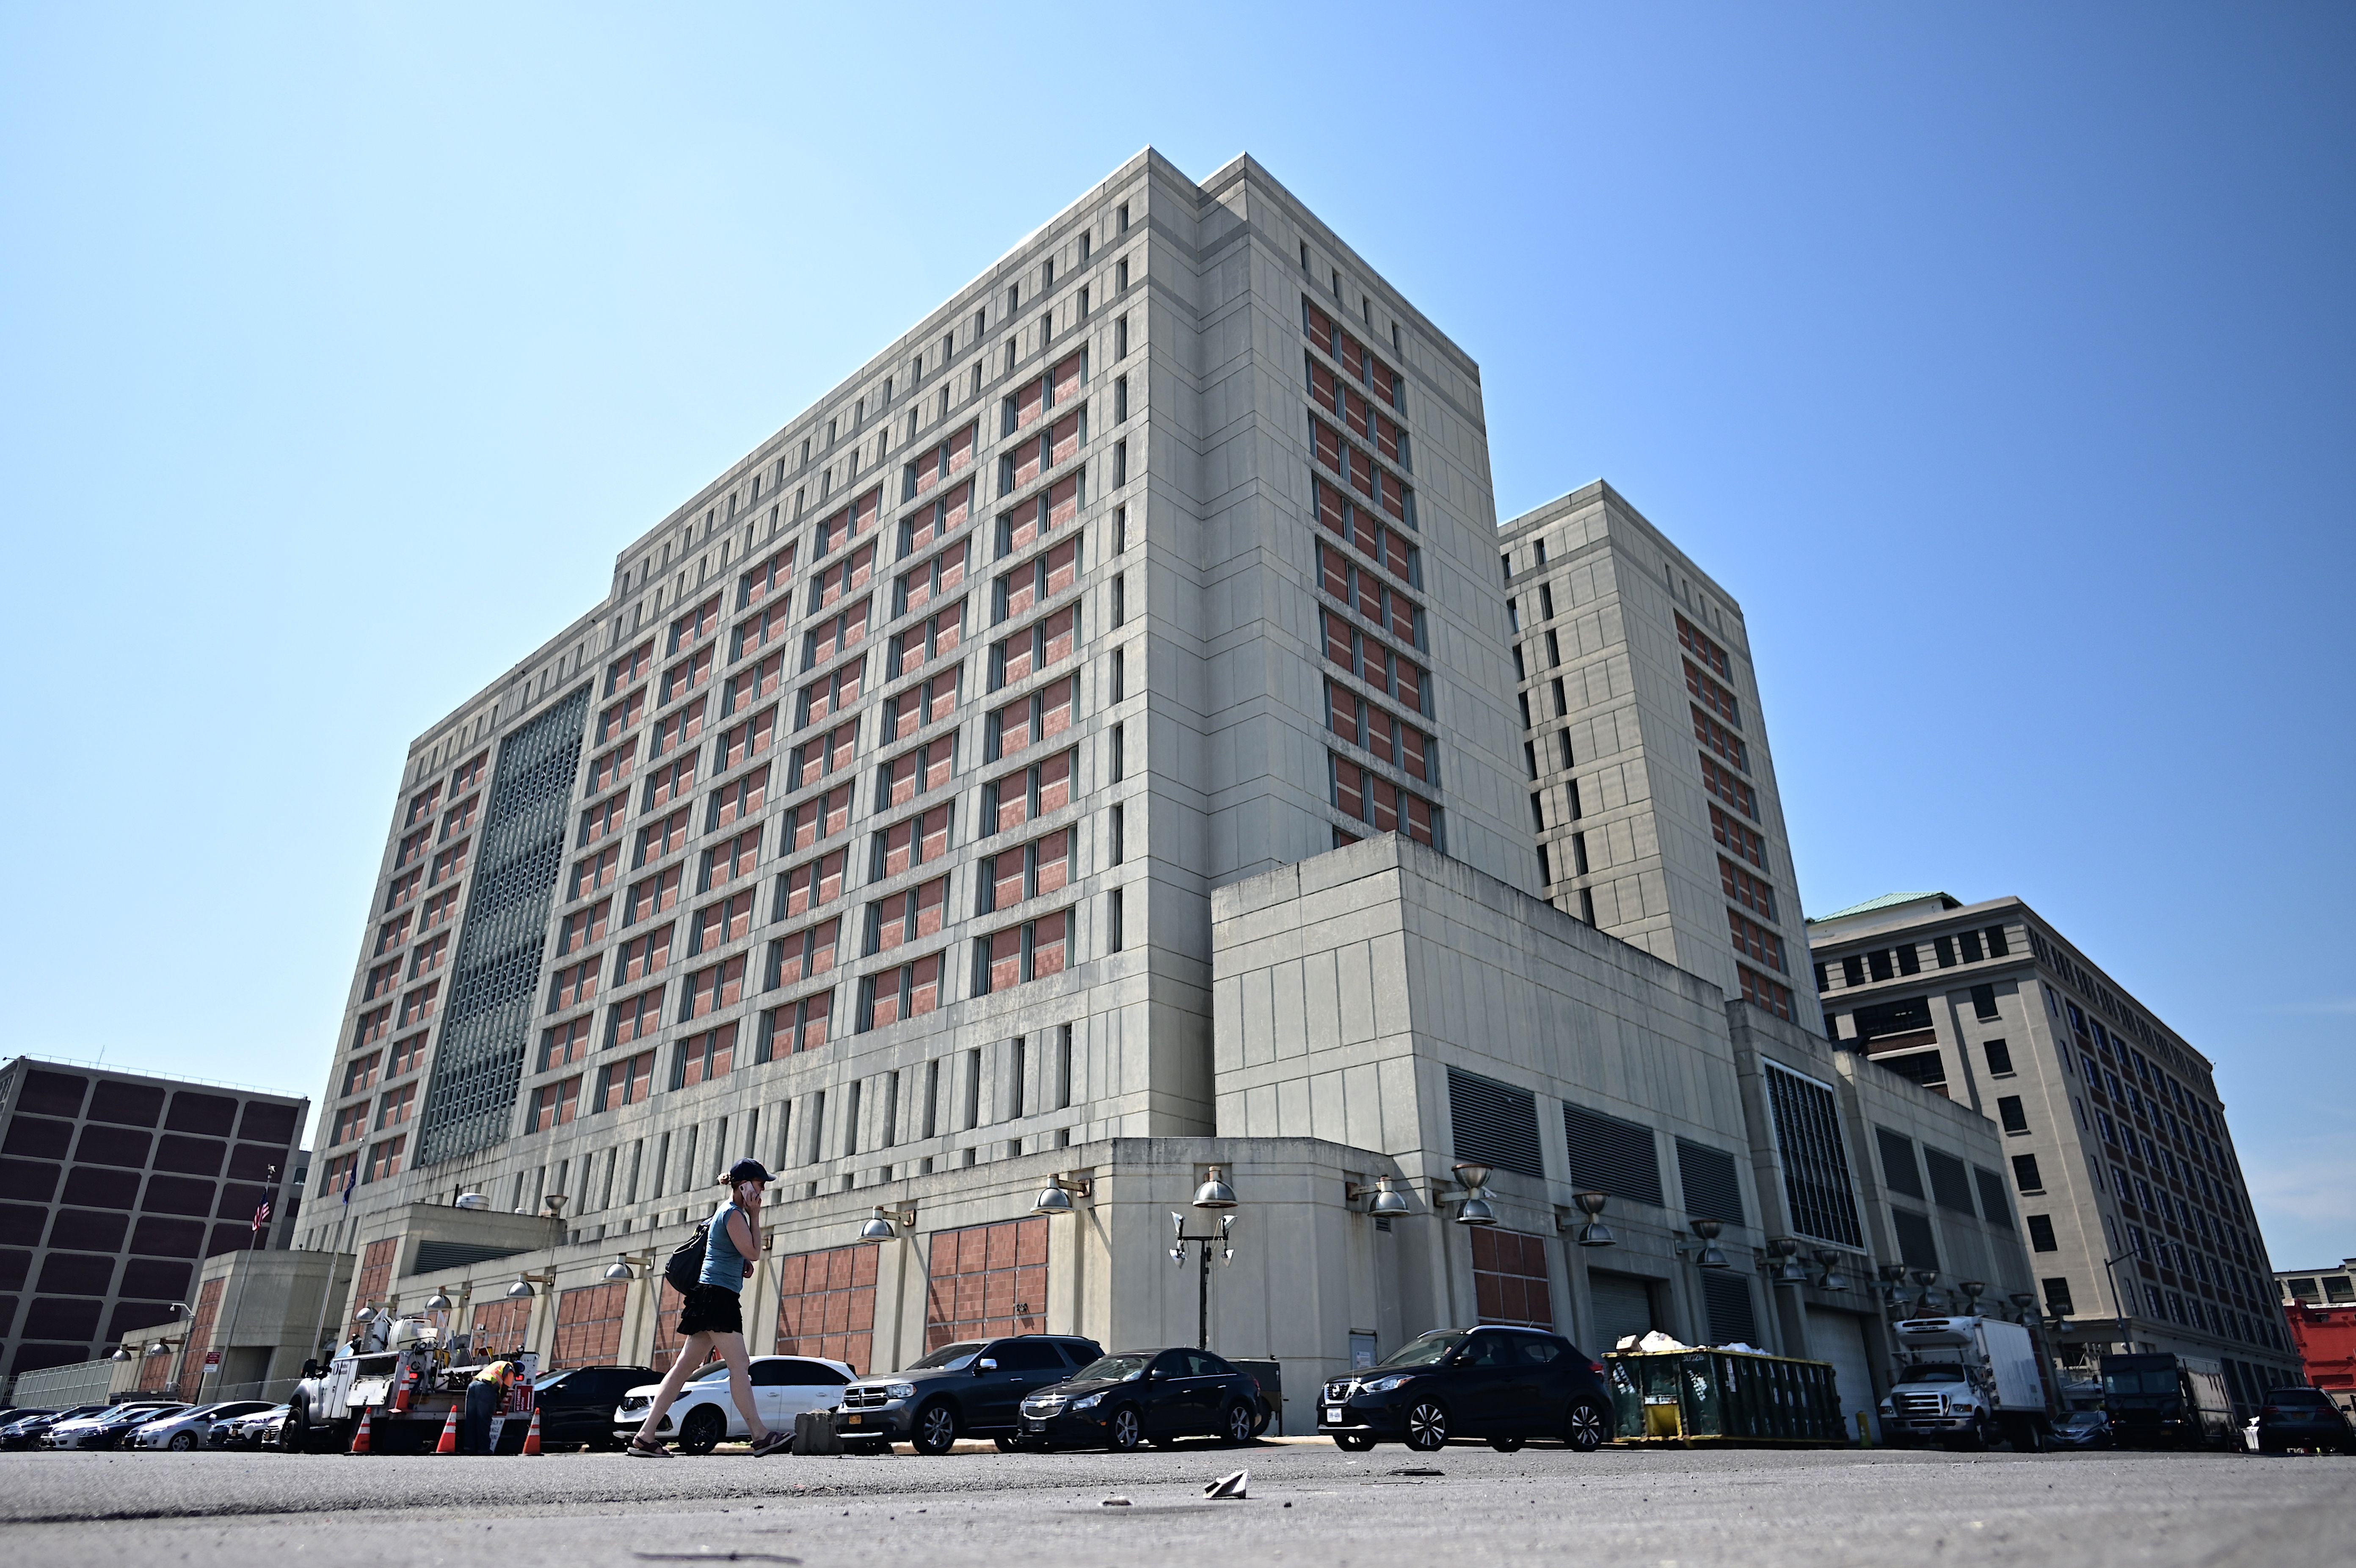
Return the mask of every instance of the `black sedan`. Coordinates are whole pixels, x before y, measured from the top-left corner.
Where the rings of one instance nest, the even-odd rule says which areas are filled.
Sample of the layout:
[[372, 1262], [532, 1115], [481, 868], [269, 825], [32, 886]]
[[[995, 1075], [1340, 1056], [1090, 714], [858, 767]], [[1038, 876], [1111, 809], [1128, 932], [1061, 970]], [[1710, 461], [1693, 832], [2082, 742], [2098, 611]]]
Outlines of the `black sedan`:
[[2314, 1453], [2330, 1451], [2345, 1454], [2356, 1451], [2356, 1435], [2349, 1421], [2325, 1392], [2314, 1387], [2282, 1387], [2270, 1391], [2258, 1414], [2258, 1446], [2262, 1453], [2279, 1454], [2294, 1448]]
[[658, 1381], [660, 1376], [648, 1368], [602, 1365], [570, 1368], [542, 1375], [534, 1385], [534, 1403], [541, 1416], [543, 1445], [579, 1445], [598, 1449], [617, 1449], [624, 1444], [616, 1435], [616, 1411], [631, 1388]]
[[1604, 1369], [1559, 1336], [1530, 1329], [1484, 1326], [1467, 1330], [1433, 1330], [1411, 1341], [1369, 1369], [1330, 1380], [1321, 1392], [1318, 1426], [1345, 1450], [1363, 1451], [1382, 1441], [1400, 1441], [1417, 1451], [1436, 1451], [1451, 1441], [1484, 1440], [1499, 1451], [1513, 1452], [1532, 1438], [1559, 1440], [1574, 1451], [1592, 1451], [1612, 1436], [1612, 1420]]
[[2071, 1411], [2052, 1423], [2046, 1440], [2054, 1447], [2108, 1448], [2115, 1446], [2115, 1439], [2107, 1412], [2098, 1410]]
[[1019, 1443], [1041, 1448], [1097, 1446], [1129, 1452], [1146, 1441], [1163, 1447], [1187, 1437], [1208, 1436], [1237, 1445], [1250, 1441], [1262, 1423], [1261, 1395], [1257, 1380], [1215, 1354], [1192, 1348], [1117, 1352], [1099, 1358], [1066, 1380], [1033, 1393], [1022, 1401]]

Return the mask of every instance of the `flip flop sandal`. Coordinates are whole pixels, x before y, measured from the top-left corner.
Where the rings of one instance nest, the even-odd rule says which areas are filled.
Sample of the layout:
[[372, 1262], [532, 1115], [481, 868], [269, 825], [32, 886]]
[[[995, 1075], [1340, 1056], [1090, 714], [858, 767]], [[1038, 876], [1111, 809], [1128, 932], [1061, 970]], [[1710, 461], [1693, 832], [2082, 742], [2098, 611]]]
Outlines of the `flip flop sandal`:
[[635, 1436], [626, 1449], [627, 1455], [635, 1457], [672, 1457], [670, 1450], [659, 1444], [651, 1442], [642, 1436]]
[[773, 1428], [758, 1442], [752, 1445], [752, 1454], [756, 1457], [763, 1457], [787, 1448], [792, 1441], [791, 1434]]

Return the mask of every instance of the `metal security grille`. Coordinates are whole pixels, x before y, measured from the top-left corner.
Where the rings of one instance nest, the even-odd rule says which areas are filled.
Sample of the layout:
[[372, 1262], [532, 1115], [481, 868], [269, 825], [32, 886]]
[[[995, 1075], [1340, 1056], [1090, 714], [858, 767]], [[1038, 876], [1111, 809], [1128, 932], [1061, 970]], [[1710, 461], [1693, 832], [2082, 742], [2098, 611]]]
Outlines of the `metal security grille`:
[[1447, 1072], [1451, 1101], [1451, 1147], [1458, 1159], [1480, 1162], [1499, 1169], [1543, 1180], [1545, 1176], [1538, 1137], [1534, 1093], [1451, 1067]]
[[540, 979], [551, 902], [562, 865], [571, 800], [591, 693], [585, 685], [502, 741], [480, 841], [482, 848], [455, 958], [450, 1002], [420, 1128], [418, 1165], [458, 1158], [505, 1140], [511, 1123]]
[[1750, 1276], [1724, 1270], [1701, 1271], [1702, 1292], [1712, 1340], [1719, 1345], [1756, 1343], [1758, 1337], [1750, 1286]]
[[1973, 1173], [1979, 1193], [1984, 1218], [1992, 1225], [2008, 1230], [2013, 1229], [2009, 1200], [2002, 1179], [1997, 1173], [1974, 1165]]
[[1746, 1223], [1735, 1159], [1730, 1154], [1680, 1138], [1676, 1140], [1678, 1167], [1687, 1213], [1689, 1219], [1715, 1219], [1733, 1225]]
[[1923, 1153], [1933, 1199], [1941, 1207], [1969, 1216], [1976, 1213], [1965, 1164], [1955, 1157], [1924, 1146]]
[[1562, 1111], [1570, 1178], [1576, 1187], [1656, 1206], [1665, 1204], [1656, 1142], [1652, 1130], [1633, 1122], [1566, 1103]]
[[1791, 1225], [1799, 1234], [1853, 1247], [1862, 1246], [1863, 1240], [1833, 1092], [1827, 1088], [1772, 1063], [1765, 1063], [1765, 1083], [1775, 1126]]
[[1916, 1162], [1912, 1140], [1887, 1128], [1876, 1127], [1875, 1133], [1881, 1161], [1885, 1184], [1892, 1191], [1920, 1199], [1926, 1196]]

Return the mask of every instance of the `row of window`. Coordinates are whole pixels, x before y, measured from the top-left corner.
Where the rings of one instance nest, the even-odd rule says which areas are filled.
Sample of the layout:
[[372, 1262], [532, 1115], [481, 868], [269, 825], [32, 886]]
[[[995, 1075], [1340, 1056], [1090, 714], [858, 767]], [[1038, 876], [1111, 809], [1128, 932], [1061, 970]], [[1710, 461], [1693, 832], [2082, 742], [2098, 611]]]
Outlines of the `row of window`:
[[[1845, 984], [1852, 988], [1877, 982], [1922, 972], [1922, 943], [1910, 942], [1846, 956], [1839, 961]], [[2005, 927], [1997, 926], [1939, 936], [1930, 945], [1938, 968], [1942, 969], [2009, 957], [2009, 948]], [[1816, 963], [1815, 975], [1820, 994], [1830, 990], [1827, 965]]]

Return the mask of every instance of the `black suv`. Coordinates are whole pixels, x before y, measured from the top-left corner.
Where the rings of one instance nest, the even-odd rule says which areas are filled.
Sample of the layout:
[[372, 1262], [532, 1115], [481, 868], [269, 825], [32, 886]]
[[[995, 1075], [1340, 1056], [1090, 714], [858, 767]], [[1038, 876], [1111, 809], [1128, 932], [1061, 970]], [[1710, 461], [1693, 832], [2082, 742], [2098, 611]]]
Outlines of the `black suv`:
[[1215, 1436], [1231, 1444], [1248, 1444], [1265, 1425], [1269, 1414], [1257, 1380], [1206, 1350], [1181, 1348], [1113, 1353], [1082, 1369], [1068, 1380], [1039, 1391], [1022, 1401], [1022, 1443], [1035, 1446], [1104, 1446], [1118, 1451], [1134, 1450], [1142, 1440], [1164, 1447], [1188, 1436]]
[[541, 1415], [543, 1444], [579, 1444], [596, 1449], [619, 1449], [625, 1442], [616, 1434], [617, 1410], [630, 1388], [659, 1380], [659, 1375], [649, 1368], [603, 1365], [577, 1367], [542, 1375], [534, 1385], [534, 1405]]
[[2356, 1450], [2356, 1437], [2348, 1420], [2322, 1390], [2308, 1386], [2279, 1387], [2269, 1391], [2257, 1417], [2257, 1443], [2262, 1453], [2277, 1454], [2295, 1448], [2315, 1453], [2329, 1450], [2344, 1454]]
[[836, 1430], [851, 1446], [879, 1447], [894, 1441], [909, 1442], [920, 1454], [945, 1455], [959, 1436], [988, 1436], [1011, 1448], [1019, 1428], [1021, 1401], [1033, 1391], [1065, 1380], [1102, 1356], [1096, 1342], [1076, 1337], [1026, 1335], [985, 1341], [960, 1342], [939, 1348], [901, 1371], [860, 1380], [845, 1387], [833, 1417]]
[[1381, 1441], [1397, 1440], [1418, 1451], [1436, 1451], [1451, 1441], [1485, 1440], [1501, 1452], [1513, 1452], [1531, 1438], [1558, 1439], [1575, 1451], [1591, 1451], [1612, 1436], [1612, 1405], [1603, 1369], [1559, 1336], [1529, 1329], [1484, 1326], [1467, 1330], [1435, 1330], [1423, 1334], [1371, 1368], [1330, 1380], [1321, 1392], [1318, 1426], [1345, 1450], [1363, 1451]]

